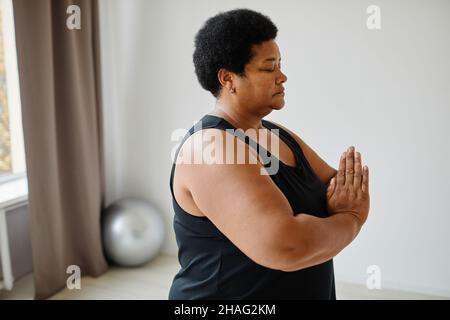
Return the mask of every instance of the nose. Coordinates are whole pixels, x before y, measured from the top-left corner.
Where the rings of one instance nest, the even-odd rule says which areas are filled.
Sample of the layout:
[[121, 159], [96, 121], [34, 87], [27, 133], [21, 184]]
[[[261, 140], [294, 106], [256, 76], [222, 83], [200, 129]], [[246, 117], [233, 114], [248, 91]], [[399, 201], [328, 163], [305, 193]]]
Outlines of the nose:
[[287, 77], [280, 69], [280, 77], [278, 77], [277, 82], [277, 84], [281, 84], [286, 82], [288, 78]]

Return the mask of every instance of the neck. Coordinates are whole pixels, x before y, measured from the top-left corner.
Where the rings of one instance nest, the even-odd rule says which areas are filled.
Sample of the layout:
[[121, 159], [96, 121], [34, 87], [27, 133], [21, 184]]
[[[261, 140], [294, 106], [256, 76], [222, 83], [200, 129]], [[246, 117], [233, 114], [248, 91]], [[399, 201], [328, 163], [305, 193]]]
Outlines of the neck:
[[223, 118], [232, 124], [235, 128], [241, 129], [245, 131], [252, 128], [255, 129], [260, 129], [264, 128], [261, 123], [261, 117], [257, 115], [251, 114], [237, 109], [221, 103], [218, 100], [214, 109], [210, 114], [216, 115]]

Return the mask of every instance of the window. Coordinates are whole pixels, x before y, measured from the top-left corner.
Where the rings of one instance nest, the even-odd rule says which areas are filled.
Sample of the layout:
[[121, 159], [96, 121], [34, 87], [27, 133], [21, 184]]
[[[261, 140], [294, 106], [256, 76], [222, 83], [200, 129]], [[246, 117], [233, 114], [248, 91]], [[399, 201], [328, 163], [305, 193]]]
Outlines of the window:
[[18, 70], [13, 15], [12, 0], [0, 0], [0, 184], [6, 181], [25, 176], [25, 158], [23, 138]]

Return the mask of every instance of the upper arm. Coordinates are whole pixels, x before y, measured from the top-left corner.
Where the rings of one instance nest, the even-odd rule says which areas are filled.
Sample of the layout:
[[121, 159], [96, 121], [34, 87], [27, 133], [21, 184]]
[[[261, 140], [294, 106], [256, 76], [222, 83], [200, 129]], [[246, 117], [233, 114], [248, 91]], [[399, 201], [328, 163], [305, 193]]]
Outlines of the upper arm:
[[333, 177], [337, 174], [337, 170], [332, 167], [327, 163], [309, 146], [299, 137], [291, 131], [283, 126], [277, 123], [269, 121], [276, 125], [288, 132], [296, 141], [300, 146], [304, 154], [310, 165], [316, 174], [319, 178], [324, 184], [328, 184], [332, 177]]
[[[284, 253], [289, 247], [289, 241], [286, 234], [287, 226], [292, 223], [293, 212], [287, 199], [268, 175], [262, 175], [260, 169], [265, 170], [260, 162], [250, 165], [248, 161], [244, 164], [181, 164], [179, 169], [184, 171], [187, 177], [187, 186], [197, 206], [227, 238], [252, 260], [261, 265], [275, 269], [282, 269], [287, 262]], [[205, 134], [213, 132], [215, 137], [221, 136], [225, 142], [225, 136], [230, 134], [218, 129], [204, 129]], [[237, 147], [243, 147], [247, 154], [250, 147], [235, 137], [233, 139]], [[194, 146], [192, 150], [193, 155], [204, 151]], [[223, 153], [232, 151], [222, 146]], [[216, 147], [220, 147], [215, 143], [211, 143]]]

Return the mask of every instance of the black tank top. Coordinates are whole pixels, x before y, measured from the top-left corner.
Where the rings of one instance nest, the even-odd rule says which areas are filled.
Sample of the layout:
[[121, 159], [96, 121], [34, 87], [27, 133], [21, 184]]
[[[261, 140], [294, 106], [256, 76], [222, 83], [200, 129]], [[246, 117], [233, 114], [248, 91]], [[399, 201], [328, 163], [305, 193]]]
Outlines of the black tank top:
[[[173, 190], [173, 179], [176, 165], [174, 161], [171, 172], [170, 185], [175, 213], [173, 223], [178, 249], [178, 257], [181, 268], [174, 278], [169, 294], [169, 299], [177, 300], [188, 299], [336, 299], [333, 265], [333, 260], [311, 267], [293, 272], [285, 272], [268, 268], [255, 263], [234, 245], [207, 217], [196, 217], [184, 211], [176, 201]], [[296, 160], [296, 167], [290, 166], [280, 161], [278, 171], [270, 176], [288, 200], [294, 214], [305, 213], [319, 217], [327, 217], [326, 200], [326, 186], [313, 171], [305, 157], [300, 146], [288, 132], [270, 122], [262, 119], [262, 125], [268, 129], [278, 129], [280, 137], [294, 153]], [[205, 115], [200, 121], [201, 127], [198, 123], [191, 128], [182, 141], [175, 155], [175, 161], [183, 143], [198, 130], [209, 128], [215, 128], [223, 130], [236, 128], [224, 119], [213, 115]], [[270, 153], [247, 136], [239, 130], [233, 132], [237, 137], [257, 150], [258, 147], [270, 157]]]

